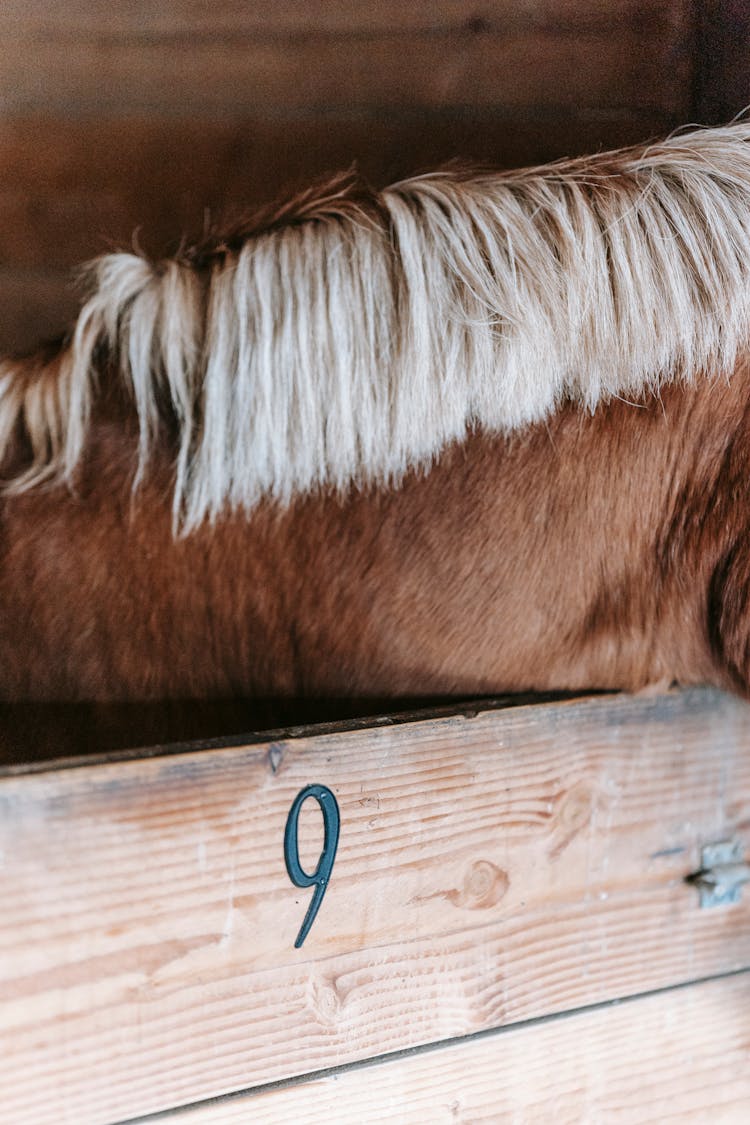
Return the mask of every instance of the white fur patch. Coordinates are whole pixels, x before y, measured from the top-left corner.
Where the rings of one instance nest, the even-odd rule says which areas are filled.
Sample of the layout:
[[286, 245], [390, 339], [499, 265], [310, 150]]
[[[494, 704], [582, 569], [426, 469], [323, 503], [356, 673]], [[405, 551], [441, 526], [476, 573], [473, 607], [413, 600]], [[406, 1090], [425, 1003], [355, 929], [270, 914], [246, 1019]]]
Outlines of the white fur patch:
[[405, 181], [382, 192], [377, 200], [389, 223], [347, 206], [262, 233], [214, 263], [207, 283], [184, 261], [154, 266], [135, 254], [111, 254], [94, 262], [95, 289], [82, 309], [55, 380], [36, 378], [8, 360], [0, 366], [0, 456], [20, 418], [30, 438], [34, 464], [10, 488], [27, 488], [45, 478], [70, 479], [86, 444], [102, 346], [110, 350], [132, 392], [140, 430], [138, 478], [146, 469], [162, 411], [176, 415], [180, 433], [173, 507], [176, 524], [186, 531], [230, 508], [251, 509], [263, 495], [283, 502], [323, 484], [343, 489], [358, 481], [396, 482], [410, 466], [426, 464], [474, 425], [505, 432], [547, 417], [567, 398], [591, 409], [611, 395], [636, 396], [672, 378], [729, 374], [748, 340], [750, 323], [750, 123], [693, 132], [651, 146], [518, 172], [467, 177], [438, 173]]

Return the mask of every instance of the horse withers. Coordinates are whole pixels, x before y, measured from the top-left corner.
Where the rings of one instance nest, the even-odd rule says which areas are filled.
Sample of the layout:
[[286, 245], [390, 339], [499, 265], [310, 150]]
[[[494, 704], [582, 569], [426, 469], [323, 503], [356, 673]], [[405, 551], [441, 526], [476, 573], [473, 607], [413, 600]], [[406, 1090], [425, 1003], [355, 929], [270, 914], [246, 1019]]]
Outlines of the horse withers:
[[130, 253], [108, 255], [91, 266], [89, 295], [69, 336], [58, 345], [0, 365], [0, 698], [5, 704], [79, 702], [111, 705], [185, 699], [441, 696], [709, 682], [747, 692], [750, 571], [750, 425], [748, 419], [750, 312], [750, 124], [679, 134], [658, 144], [506, 174], [435, 173], [371, 193], [349, 178], [338, 179], [159, 264]]

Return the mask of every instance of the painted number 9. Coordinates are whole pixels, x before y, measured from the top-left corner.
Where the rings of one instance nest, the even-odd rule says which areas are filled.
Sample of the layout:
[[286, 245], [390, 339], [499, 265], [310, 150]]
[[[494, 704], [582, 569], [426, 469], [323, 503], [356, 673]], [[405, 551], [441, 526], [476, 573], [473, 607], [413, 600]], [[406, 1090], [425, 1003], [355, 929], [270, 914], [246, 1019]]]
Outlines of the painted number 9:
[[[295, 886], [302, 888], [311, 886], [315, 888], [310, 904], [295, 942], [295, 948], [301, 947], [314, 921], [325, 894], [333, 866], [339, 838], [340, 818], [339, 810], [334, 794], [325, 786], [315, 784], [305, 787], [295, 798], [288, 815], [284, 837], [284, 857], [289, 878]], [[298, 837], [298, 820], [303, 803], [309, 798], [314, 798], [320, 806], [324, 823], [324, 839], [323, 848], [315, 871], [309, 874], [302, 869], [299, 858]]]

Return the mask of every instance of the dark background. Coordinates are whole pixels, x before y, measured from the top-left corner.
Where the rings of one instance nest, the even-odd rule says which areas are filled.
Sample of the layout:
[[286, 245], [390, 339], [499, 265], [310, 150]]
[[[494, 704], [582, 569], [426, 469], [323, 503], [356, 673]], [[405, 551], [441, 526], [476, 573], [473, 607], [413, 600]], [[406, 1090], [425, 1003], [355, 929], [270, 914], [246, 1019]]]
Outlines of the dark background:
[[0, 352], [29, 346], [64, 327], [77, 306], [69, 267], [102, 251], [138, 243], [154, 255], [166, 252], [182, 235], [199, 236], [206, 218], [246, 208], [325, 173], [356, 163], [375, 187], [458, 156], [508, 167], [643, 140], [689, 122], [722, 123], [749, 103], [750, 3], [690, 3], [683, 0], [489, 0], [472, 4], [455, 0], [158, 0], [63, 0], [4, 0], [0, 6]]

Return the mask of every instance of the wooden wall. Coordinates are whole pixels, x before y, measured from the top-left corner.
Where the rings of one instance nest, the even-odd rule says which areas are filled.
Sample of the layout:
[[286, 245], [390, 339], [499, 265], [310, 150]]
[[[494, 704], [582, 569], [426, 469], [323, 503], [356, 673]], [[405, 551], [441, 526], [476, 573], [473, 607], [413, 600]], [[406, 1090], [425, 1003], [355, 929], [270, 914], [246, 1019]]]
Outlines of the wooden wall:
[[153, 253], [161, 253], [183, 233], [198, 234], [207, 215], [250, 206], [300, 181], [356, 162], [376, 185], [457, 156], [509, 166], [642, 139], [690, 120], [724, 120], [750, 100], [745, 64], [750, 19], [744, 2], [671, 0], [375, 0], [307, 0], [123, 1], [115, 4], [94, 0], [3, 0], [0, 20], [0, 350], [25, 347], [63, 326], [76, 306], [68, 275], [72, 264], [133, 238]]
[[[117, 755], [0, 769], [0, 1120], [6, 1125], [158, 1125], [208, 1125], [252, 1123], [450, 1125], [473, 1122], [746, 1125], [750, 1118], [750, 885], [731, 903], [702, 910], [698, 889], [687, 879], [704, 865], [704, 846], [729, 840], [750, 858], [750, 705], [733, 697], [697, 690], [654, 696], [606, 696], [507, 709], [478, 703], [468, 712], [404, 722], [292, 731], [243, 744]], [[321, 907], [302, 946], [294, 946], [313, 891], [290, 882], [284, 858], [287, 816], [310, 783], [326, 787], [340, 810], [340, 839]], [[324, 836], [320, 811], [312, 799], [299, 819], [300, 856], [306, 871], [315, 872]]]

